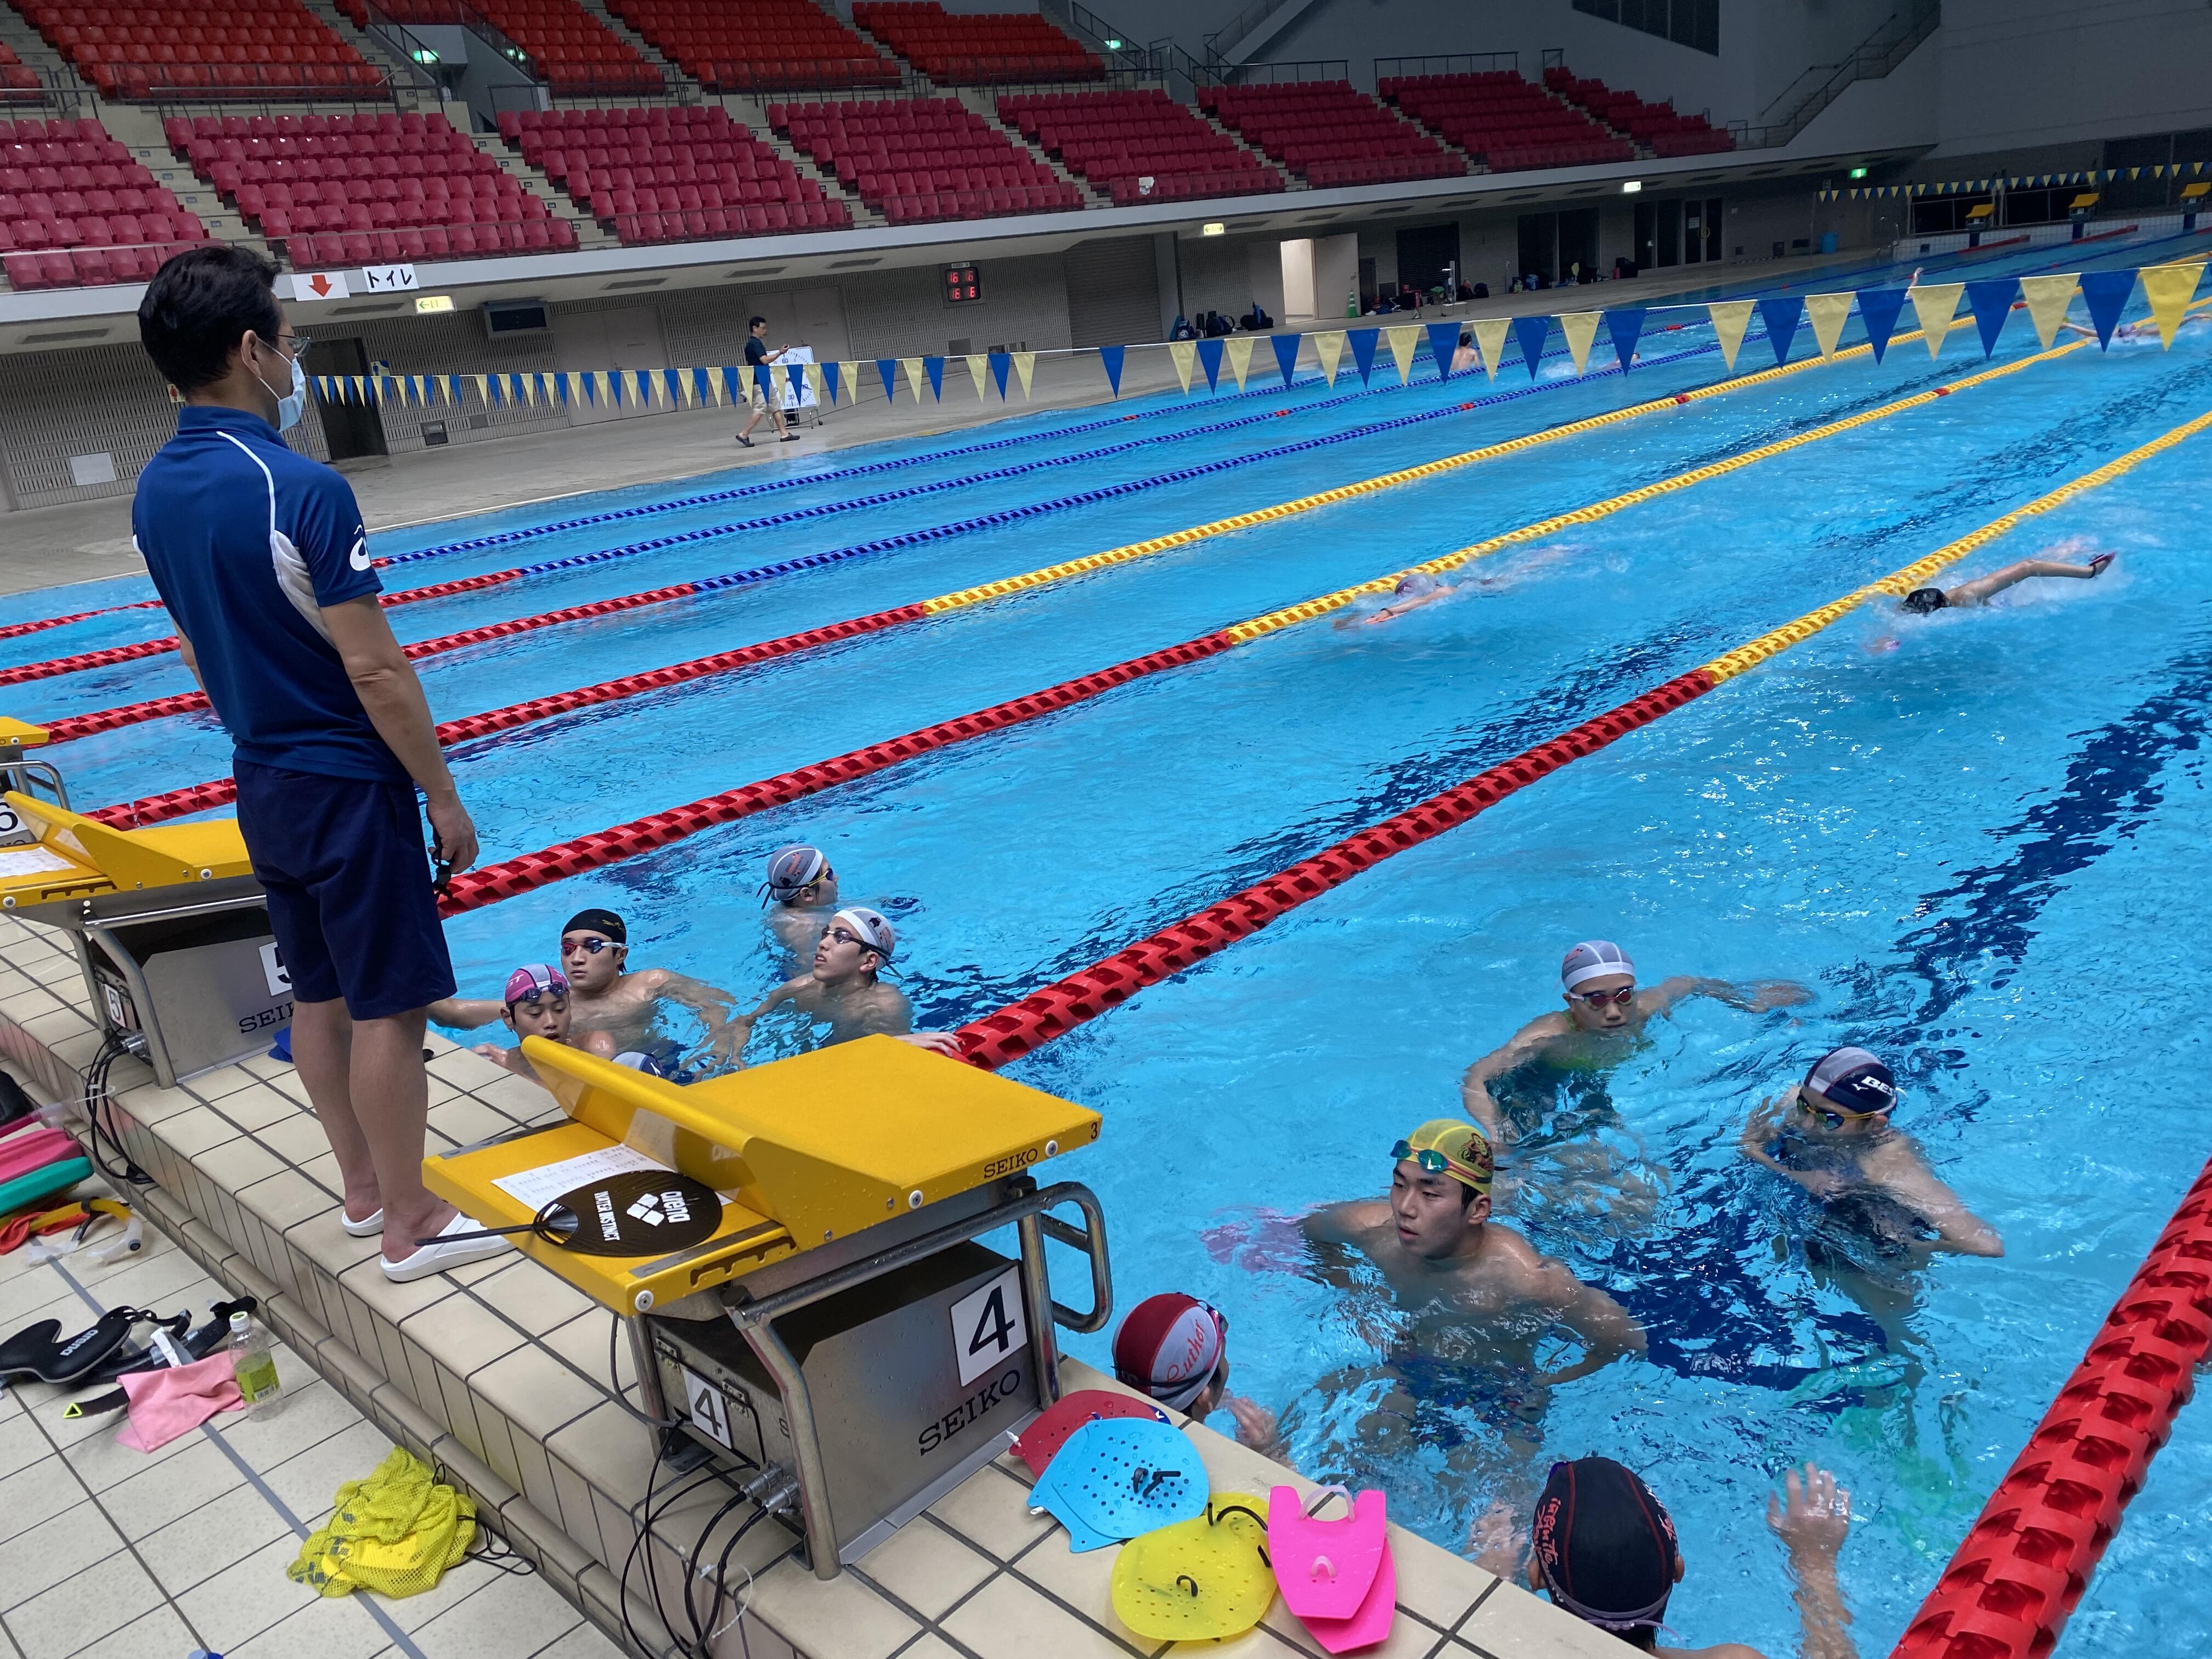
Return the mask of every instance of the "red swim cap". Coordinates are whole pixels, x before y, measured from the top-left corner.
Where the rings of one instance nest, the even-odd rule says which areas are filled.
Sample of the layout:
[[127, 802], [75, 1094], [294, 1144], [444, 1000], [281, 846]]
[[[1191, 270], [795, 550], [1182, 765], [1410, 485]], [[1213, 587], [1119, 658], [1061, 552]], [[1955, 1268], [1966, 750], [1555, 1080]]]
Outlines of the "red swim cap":
[[1186, 1410], [1212, 1378], [1225, 1352], [1226, 1319], [1212, 1305], [1183, 1293], [1164, 1293], [1148, 1297], [1130, 1312], [1115, 1337], [1113, 1354], [1115, 1376], [1126, 1385], [1143, 1390], [1174, 1409]]

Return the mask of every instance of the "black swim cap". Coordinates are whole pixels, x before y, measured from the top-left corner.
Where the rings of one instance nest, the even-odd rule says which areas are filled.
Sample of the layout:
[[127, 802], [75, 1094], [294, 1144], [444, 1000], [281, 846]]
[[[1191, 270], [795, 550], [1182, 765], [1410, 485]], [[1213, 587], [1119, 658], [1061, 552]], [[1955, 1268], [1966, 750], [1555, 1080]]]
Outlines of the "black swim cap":
[[1590, 1456], [1554, 1465], [1534, 1512], [1532, 1536], [1546, 1585], [1554, 1603], [1587, 1622], [1619, 1634], [1658, 1626], [1674, 1587], [1679, 1552], [1671, 1517], [1636, 1474], [1612, 1459]]
[[1889, 1111], [1897, 1104], [1898, 1094], [1892, 1069], [1877, 1057], [1862, 1048], [1848, 1046], [1833, 1049], [1814, 1063], [1804, 1080], [1805, 1085], [1817, 1091], [1839, 1110], [1858, 1115], [1869, 1115]]
[[1905, 595], [1903, 601], [1904, 608], [1910, 613], [1924, 614], [1945, 608], [1948, 601], [1943, 589], [1930, 586], [1916, 589]]
[[562, 937], [577, 931], [596, 931], [615, 943], [627, 944], [627, 929], [623, 919], [607, 908], [594, 908], [580, 911], [565, 923], [562, 930]]

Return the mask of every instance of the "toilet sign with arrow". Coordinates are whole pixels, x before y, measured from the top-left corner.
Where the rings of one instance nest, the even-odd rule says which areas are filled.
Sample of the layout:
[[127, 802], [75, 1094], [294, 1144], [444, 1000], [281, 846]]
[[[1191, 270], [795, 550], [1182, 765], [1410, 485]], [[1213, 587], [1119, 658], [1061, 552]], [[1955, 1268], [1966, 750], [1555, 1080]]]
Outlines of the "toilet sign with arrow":
[[300, 301], [324, 301], [349, 297], [349, 284], [343, 272], [296, 273], [293, 277], [294, 298]]

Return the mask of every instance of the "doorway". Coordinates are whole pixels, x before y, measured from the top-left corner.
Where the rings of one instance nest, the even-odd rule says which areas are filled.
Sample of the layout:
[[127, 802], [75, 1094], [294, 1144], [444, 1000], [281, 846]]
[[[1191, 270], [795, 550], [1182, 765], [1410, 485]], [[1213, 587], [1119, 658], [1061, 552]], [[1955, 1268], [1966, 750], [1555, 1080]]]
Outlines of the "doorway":
[[1683, 204], [1683, 263], [1687, 264], [1717, 261], [1722, 258], [1720, 242], [1723, 204], [1719, 198], [1692, 199]]
[[[597, 312], [556, 313], [551, 320], [556, 368], [563, 371], [648, 370], [669, 368], [657, 309], [646, 306]], [[602, 393], [596, 403], [578, 398], [567, 411], [571, 426], [579, 426], [640, 416], [650, 410], [635, 395], [634, 382], [625, 387], [624, 401], [616, 405]]]
[[[365, 457], [384, 457], [389, 453], [378, 405], [369, 401], [356, 402], [341, 398], [317, 401], [329, 458], [332, 462]], [[368, 373], [368, 361], [363, 343], [356, 337], [314, 340], [301, 366], [307, 375], [359, 376]]]
[[1558, 215], [1551, 213], [1519, 215], [1517, 231], [1517, 263], [1514, 275], [1524, 278], [1536, 276], [1547, 285], [1557, 280]]
[[1581, 281], [1590, 281], [1596, 274], [1599, 235], [1598, 210], [1591, 207], [1561, 210], [1557, 216], [1558, 265], [1561, 278], [1577, 274]]
[[1459, 227], [1455, 222], [1401, 229], [1396, 234], [1396, 260], [1399, 287], [1402, 291], [1409, 288], [1425, 295], [1443, 285], [1448, 268], [1456, 269], [1459, 259]]

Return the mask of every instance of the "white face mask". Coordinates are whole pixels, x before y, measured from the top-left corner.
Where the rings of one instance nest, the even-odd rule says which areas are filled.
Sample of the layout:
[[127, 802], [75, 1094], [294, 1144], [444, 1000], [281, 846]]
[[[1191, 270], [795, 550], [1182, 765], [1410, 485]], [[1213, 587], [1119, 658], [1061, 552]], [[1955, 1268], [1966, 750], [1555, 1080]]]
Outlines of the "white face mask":
[[[304, 373], [297, 357], [289, 360], [291, 374], [291, 388], [289, 394], [278, 394], [278, 408], [277, 426], [280, 432], [291, 429], [302, 417], [307, 387]], [[262, 380], [264, 389], [274, 391]], [[256, 369], [256, 379], [261, 378]]]

